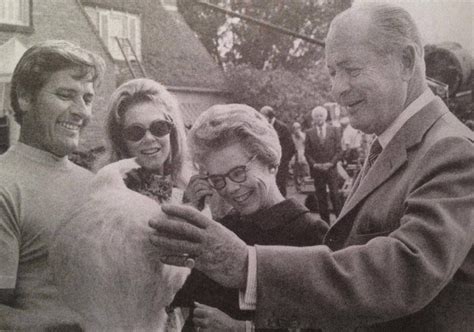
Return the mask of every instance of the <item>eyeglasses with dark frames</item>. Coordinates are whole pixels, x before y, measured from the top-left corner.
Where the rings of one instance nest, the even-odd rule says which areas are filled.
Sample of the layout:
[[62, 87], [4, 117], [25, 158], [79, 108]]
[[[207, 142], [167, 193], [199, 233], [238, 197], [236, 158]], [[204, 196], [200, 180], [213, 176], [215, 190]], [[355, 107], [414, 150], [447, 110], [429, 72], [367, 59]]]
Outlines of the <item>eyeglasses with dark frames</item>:
[[216, 174], [208, 175], [207, 179], [210, 184], [214, 189], [219, 190], [225, 188], [226, 184], [226, 177], [236, 183], [244, 183], [247, 179], [247, 171], [248, 165], [256, 158], [256, 154], [244, 165], [240, 165], [233, 168], [224, 174]]
[[133, 142], [137, 142], [143, 139], [143, 138], [149, 130], [151, 134], [156, 137], [162, 137], [168, 135], [171, 131], [175, 125], [171, 121], [163, 120], [154, 120], [148, 128], [140, 124], [133, 124], [125, 128], [123, 132], [123, 135], [126, 140]]

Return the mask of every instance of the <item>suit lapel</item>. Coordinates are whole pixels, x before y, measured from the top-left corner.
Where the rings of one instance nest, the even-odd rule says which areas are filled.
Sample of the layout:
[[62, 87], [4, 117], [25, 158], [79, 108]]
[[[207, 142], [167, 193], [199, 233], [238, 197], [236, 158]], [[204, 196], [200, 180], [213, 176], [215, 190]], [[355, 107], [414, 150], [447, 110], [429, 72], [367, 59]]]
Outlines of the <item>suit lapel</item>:
[[351, 192], [339, 215], [337, 221], [340, 220], [378, 187], [393, 175], [407, 160], [407, 150], [420, 142], [428, 129], [433, 125], [436, 120], [444, 114], [449, 111], [442, 101], [438, 97], [408, 120], [404, 125], [397, 133], [380, 155], [363, 180], [357, 178], [354, 184], [355, 191]]
[[331, 127], [328, 125], [326, 125], [324, 139], [322, 139], [322, 144], [327, 145], [330, 140], [331, 134], [332, 136]]
[[407, 159], [406, 156], [406, 150], [401, 146], [395, 146], [394, 144], [390, 144], [383, 151], [378, 158], [363, 180], [359, 179], [359, 184], [341, 211], [340, 216], [341, 217], [356, 206], [361, 201], [365, 198], [379, 186], [389, 178], [404, 164]]
[[324, 138], [319, 137], [317, 130], [316, 128], [316, 137], [318, 141], [319, 142], [317, 143], [326, 148], [328, 144], [330, 135], [331, 135], [331, 131], [329, 126], [327, 125], [326, 125]]
[[322, 145], [322, 142], [318, 135], [317, 129], [316, 128], [312, 128], [314, 129], [310, 131], [311, 135], [312, 142], [314, 143], [314, 146]]

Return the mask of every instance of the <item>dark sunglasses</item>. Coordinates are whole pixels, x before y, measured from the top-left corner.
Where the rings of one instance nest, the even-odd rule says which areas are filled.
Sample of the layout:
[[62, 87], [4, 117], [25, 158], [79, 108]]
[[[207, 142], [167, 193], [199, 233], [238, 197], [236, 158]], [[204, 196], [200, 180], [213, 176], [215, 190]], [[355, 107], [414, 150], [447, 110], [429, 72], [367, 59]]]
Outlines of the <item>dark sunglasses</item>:
[[257, 157], [253, 156], [245, 165], [236, 166], [224, 174], [218, 174], [208, 175], [207, 179], [210, 184], [214, 189], [219, 190], [225, 188], [226, 184], [226, 177], [236, 183], [244, 183], [247, 179], [247, 168], [250, 163]]
[[149, 127], [147, 128], [142, 125], [138, 124], [134, 124], [129, 126], [124, 129], [123, 134], [125, 139], [129, 141], [136, 142], [140, 141], [145, 135], [148, 129], [152, 135], [156, 137], [162, 137], [168, 135], [171, 131], [174, 126], [172, 122], [165, 120], [156, 120], [151, 123]]

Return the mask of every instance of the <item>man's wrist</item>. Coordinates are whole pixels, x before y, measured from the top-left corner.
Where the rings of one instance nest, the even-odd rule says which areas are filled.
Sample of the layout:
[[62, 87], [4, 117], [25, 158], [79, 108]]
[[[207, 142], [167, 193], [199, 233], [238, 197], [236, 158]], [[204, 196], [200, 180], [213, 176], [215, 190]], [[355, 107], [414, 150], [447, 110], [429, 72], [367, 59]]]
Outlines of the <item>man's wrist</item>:
[[241, 310], [256, 310], [257, 292], [257, 272], [256, 251], [255, 247], [251, 246], [247, 246], [248, 250], [248, 264], [246, 276], [246, 285], [244, 288], [240, 288], [239, 295], [239, 306]]
[[247, 286], [248, 281], [249, 261], [249, 250], [250, 246], [245, 245], [245, 259], [241, 265], [241, 272], [239, 276], [238, 285], [237, 287], [242, 290], [245, 290]]
[[255, 326], [253, 322], [251, 321], [245, 321], [245, 332], [255, 332]]

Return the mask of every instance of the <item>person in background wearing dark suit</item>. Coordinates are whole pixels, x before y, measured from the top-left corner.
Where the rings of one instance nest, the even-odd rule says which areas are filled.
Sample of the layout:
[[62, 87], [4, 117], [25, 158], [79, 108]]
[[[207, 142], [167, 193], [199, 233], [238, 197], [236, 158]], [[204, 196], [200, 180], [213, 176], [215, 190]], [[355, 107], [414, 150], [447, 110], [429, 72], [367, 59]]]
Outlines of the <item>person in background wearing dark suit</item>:
[[330, 222], [330, 214], [328, 202], [327, 187], [328, 187], [334, 213], [337, 217], [341, 208], [340, 198], [338, 194], [338, 177], [336, 165], [341, 156], [340, 134], [338, 128], [327, 124], [326, 120], [328, 115], [328, 111], [325, 107], [319, 106], [312, 110], [313, 128], [307, 131], [305, 143], [305, 156], [310, 167], [310, 173], [314, 181], [315, 193], [318, 202], [320, 217], [329, 224]]
[[272, 107], [268, 106], [264, 106], [260, 111], [261, 114], [265, 116], [275, 129], [277, 133], [281, 145], [282, 151], [282, 156], [278, 170], [276, 176], [277, 185], [280, 191], [285, 198], [287, 194], [287, 184], [289, 173], [289, 164], [291, 159], [296, 152], [296, 150], [292, 139], [291, 132], [287, 126], [283, 122], [278, 120], [275, 116], [275, 112]]
[[248, 246], [229, 231], [191, 208], [179, 206], [161, 206], [170, 217], [157, 223], [150, 240], [169, 255], [183, 253], [194, 257], [196, 268], [221, 284], [241, 290], [244, 306], [255, 309], [255, 325], [257, 329], [292, 327], [318, 327], [326, 331], [403, 331], [472, 332], [474, 328], [474, 166], [474, 134], [451, 113], [442, 100], [431, 92], [426, 81], [423, 43], [416, 24], [408, 12], [399, 6], [379, 3], [356, 5], [337, 15], [331, 23], [326, 41], [326, 64], [330, 74], [334, 99], [347, 109], [351, 125], [364, 133], [376, 135], [362, 169], [338, 218], [326, 234], [323, 245], [302, 248], [279, 246]]

